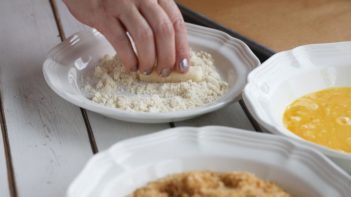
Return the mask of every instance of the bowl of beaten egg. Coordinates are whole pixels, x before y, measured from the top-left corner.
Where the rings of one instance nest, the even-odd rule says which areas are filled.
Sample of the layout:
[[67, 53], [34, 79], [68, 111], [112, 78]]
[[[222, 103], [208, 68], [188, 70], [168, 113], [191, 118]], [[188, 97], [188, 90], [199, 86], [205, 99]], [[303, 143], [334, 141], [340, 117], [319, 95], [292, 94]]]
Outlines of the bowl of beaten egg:
[[320, 150], [349, 172], [351, 172], [351, 57], [350, 53], [351, 49], [351, 42], [337, 42], [339, 43], [318, 44], [302, 46], [291, 50], [278, 53], [273, 56], [249, 74], [248, 79], [248, 83], [244, 89], [243, 98], [249, 110], [254, 117], [264, 129], [275, 134], [278, 134], [302, 141], [314, 148]]

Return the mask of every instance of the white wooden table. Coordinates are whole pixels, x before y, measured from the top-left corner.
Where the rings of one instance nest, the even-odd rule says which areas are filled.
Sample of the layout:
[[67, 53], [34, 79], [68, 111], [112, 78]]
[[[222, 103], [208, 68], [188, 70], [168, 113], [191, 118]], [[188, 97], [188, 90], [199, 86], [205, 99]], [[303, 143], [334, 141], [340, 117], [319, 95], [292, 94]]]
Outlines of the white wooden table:
[[45, 83], [42, 72], [42, 64], [49, 50], [63, 40], [65, 36], [86, 28], [72, 17], [61, 0], [56, 1], [42, 0], [0, 0], [0, 89], [1, 93], [0, 130], [0, 197], [10, 196], [37, 197], [59, 197], [64, 196], [68, 185], [79, 172], [87, 161], [97, 152], [105, 149], [114, 143], [124, 139], [154, 132], [170, 127], [187, 126], [222, 125], [251, 130], [255, 130], [246, 113], [241, 102], [234, 103], [216, 112], [188, 121], [165, 124], [139, 124], [123, 122], [107, 118], [95, 113], [76, 107], [57, 96]]

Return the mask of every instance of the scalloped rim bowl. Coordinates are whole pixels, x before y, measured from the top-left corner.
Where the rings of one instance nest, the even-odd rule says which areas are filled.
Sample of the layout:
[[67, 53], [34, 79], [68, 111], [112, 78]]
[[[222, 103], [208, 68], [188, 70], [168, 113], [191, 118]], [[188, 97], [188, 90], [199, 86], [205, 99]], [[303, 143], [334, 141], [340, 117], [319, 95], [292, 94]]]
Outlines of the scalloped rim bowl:
[[223, 79], [227, 81], [229, 85], [228, 91], [221, 97], [215, 101], [206, 105], [192, 109], [180, 111], [156, 113], [154, 112], [129, 112], [124, 110], [108, 107], [95, 103], [88, 99], [81, 93], [79, 85], [79, 77], [96, 66], [97, 61], [106, 54], [114, 55], [115, 51], [103, 36], [95, 30], [76, 33], [51, 50], [43, 66], [43, 71], [46, 82], [57, 94], [66, 100], [76, 105], [112, 118], [131, 122], [154, 123], [159, 123], [175, 121], [179, 121], [195, 117], [218, 109], [239, 98], [247, 80], [247, 76], [252, 69], [260, 65], [259, 61], [246, 44], [239, 40], [231, 37], [227, 34], [217, 30], [190, 24], [187, 25], [190, 46], [195, 50], [203, 50], [211, 53], [214, 58], [217, 69]]
[[336, 151], [307, 141], [294, 134], [285, 128], [282, 117], [286, 107], [292, 102], [298, 98], [309, 93], [330, 87], [351, 86], [351, 57], [350, 53], [351, 49], [351, 42], [339, 42], [337, 43], [317, 44], [302, 46], [291, 50], [278, 53], [274, 55], [260, 66], [252, 71], [248, 77], [248, 83], [244, 89], [243, 98], [249, 110], [255, 119], [266, 129], [270, 132], [302, 141], [309, 146], [321, 151], [332, 158], [335, 162], [351, 173], [351, 154]]
[[274, 181], [294, 196], [320, 196], [347, 197], [351, 192], [351, 177], [344, 171], [322, 154], [303, 145], [298, 141], [277, 136], [264, 134], [226, 127], [208, 126], [203, 128], [183, 127], [175, 128], [119, 142], [107, 150], [97, 154], [91, 159], [70, 186], [67, 193], [67, 197], [123, 197], [150, 181], [174, 173], [193, 170], [238, 171], [246, 171], [251, 172], [264, 179]]

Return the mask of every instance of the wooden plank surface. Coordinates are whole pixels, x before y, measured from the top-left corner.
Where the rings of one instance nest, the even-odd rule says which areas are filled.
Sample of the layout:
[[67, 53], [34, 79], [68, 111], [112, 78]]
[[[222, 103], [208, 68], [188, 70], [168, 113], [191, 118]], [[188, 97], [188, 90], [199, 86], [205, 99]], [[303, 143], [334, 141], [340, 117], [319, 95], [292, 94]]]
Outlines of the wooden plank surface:
[[[87, 114], [98, 149], [103, 150], [107, 148], [113, 144], [119, 141], [124, 139], [154, 132], [171, 127], [168, 123], [160, 124], [143, 124], [131, 123], [120, 121], [105, 117], [93, 112], [87, 111]], [[89, 29], [90, 28], [82, 24], [73, 17], [66, 7], [62, 1], [55, 1], [56, 10], [57, 10], [60, 23], [61, 21], [62, 28], [64, 35], [68, 36], [76, 32]]]
[[[211, 113], [207, 115], [184, 122], [175, 123], [175, 125], [200, 126], [212, 124], [229, 126], [242, 128], [245, 129], [253, 130], [253, 128], [239, 104], [235, 103], [217, 112]], [[77, 21], [69, 12], [65, 5], [60, 1], [56, 1], [57, 5], [57, 9], [59, 12], [60, 20], [62, 24], [65, 34], [68, 35], [73, 33], [77, 31], [85, 29], [86, 27]], [[102, 124], [97, 121], [92, 120], [93, 115], [89, 114], [89, 118], [91, 123], [96, 123], [94, 125], [92, 124], [93, 129], [98, 142], [100, 131], [98, 134], [96, 130], [109, 130], [110, 126]], [[139, 133], [138, 127], [132, 127], [136, 133]], [[125, 124], [118, 124], [127, 126], [127, 129], [130, 130], [129, 124], [123, 123]], [[155, 131], [154, 125], [152, 126], [150, 131]], [[146, 129], [141, 126], [141, 127], [144, 134]], [[95, 125], [99, 125], [104, 126], [104, 128], [98, 127]], [[110, 139], [105, 137], [101, 137], [101, 139]], [[121, 130], [125, 130], [124, 126], [122, 126]], [[114, 126], [115, 130], [118, 130], [116, 126]], [[155, 129], [158, 130], [158, 128]]]
[[61, 35], [64, 39], [64, 37], [68, 37], [73, 34], [79, 31], [90, 30], [91, 28], [81, 23], [72, 16], [72, 15], [67, 8], [63, 1], [59, 0], [50, 0], [52, 3], [53, 9], [57, 15], [57, 18], [59, 23], [58, 25], [61, 29], [64, 34], [65, 35]]
[[218, 125], [232, 127], [244, 129], [251, 130], [253, 131], [254, 129], [243, 110], [238, 102], [234, 102], [236, 103], [232, 103], [225, 107], [217, 111], [201, 116], [197, 118], [185, 121], [175, 123], [175, 126], [197, 126]]
[[223, 0], [219, 1], [207, 0], [177, 0], [177, 2], [195, 11], [200, 13], [217, 22], [263, 45], [276, 51], [280, 51], [292, 48], [301, 45], [313, 43], [343, 41], [351, 39], [351, 25], [350, 21], [351, 15], [351, 1], [343, 0], [267, 0], [263, 1], [255, 0]]
[[133, 137], [147, 134], [169, 128], [171, 126], [167, 123], [163, 124], [144, 124], [132, 123], [120, 121], [102, 116], [96, 113], [89, 112], [89, 119], [92, 126], [97, 146], [99, 150], [104, 150], [108, 148], [112, 145], [119, 141]]
[[[88, 112], [90, 121], [98, 147], [107, 148], [113, 141], [117, 141], [125, 138], [160, 130], [167, 127], [164, 125], [157, 126], [155, 125], [150, 125], [127, 123], [100, 117], [96, 114]], [[245, 129], [254, 130], [252, 126], [238, 102], [237, 102], [219, 111], [212, 113], [190, 120], [183, 122], [175, 123], [176, 126], [204, 126], [209, 124], [236, 127]], [[70, 13], [62, 1], [56, 1], [57, 7], [62, 25], [64, 31], [66, 35], [69, 35], [80, 30], [86, 29], [87, 27], [78, 22]]]
[[41, 196], [60, 197], [64, 196], [67, 186], [77, 174], [92, 155], [91, 149], [83, 119], [79, 108], [72, 105], [57, 96], [45, 83], [42, 72], [42, 64], [49, 49], [60, 42], [56, 25], [49, 2], [45, 0], [34, 0], [28, 1], [12, 0], [10, 1], [0, 1], [0, 69], [0, 86], [8, 135], [12, 158], [18, 196], [25, 197], [36, 197]]
[[[1, 125], [0, 125], [0, 196], [3, 197], [9, 197], [10, 195], [9, 185], [8, 178], [8, 173], [7, 169], [6, 162], [7, 161], [5, 156], [4, 141], [2, 133], [2, 129]], [[0, 119], [0, 123], [1, 124], [1, 122], [2, 123]]]

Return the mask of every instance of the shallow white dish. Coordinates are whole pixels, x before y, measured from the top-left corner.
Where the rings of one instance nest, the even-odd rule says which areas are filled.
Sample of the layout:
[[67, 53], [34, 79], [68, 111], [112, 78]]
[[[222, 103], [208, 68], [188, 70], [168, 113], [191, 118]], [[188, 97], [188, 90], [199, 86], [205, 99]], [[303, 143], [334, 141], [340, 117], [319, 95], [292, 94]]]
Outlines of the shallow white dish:
[[248, 73], [255, 67], [259, 65], [259, 61], [246, 44], [239, 40], [219, 31], [195, 25], [187, 24], [189, 36], [189, 43], [194, 50], [203, 50], [209, 52], [213, 55], [217, 69], [221, 75], [229, 84], [229, 89], [227, 93], [214, 102], [204, 106], [188, 110], [172, 112], [155, 113], [147, 112], [130, 112], [118, 109], [107, 107], [103, 105], [94, 103], [85, 96], [82, 90], [85, 85], [84, 79], [91, 74], [98, 60], [107, 54], [114, 55], [115, 51], [103, 36], [95, 30], [76, 33], [51, 50], [43, 66], [43, 71], [45, 79], [48, 84], [59, 96], [76, 105], [112, 118], [133, 122], [156, 123], [185, 120], [197, 116], [216, 110], [222, 107], [232, 101], [239, 98], [246, 83]]
[[249, 171], [261, 178], [274, 181], [294, 196], [307, 197], [321, 196], [346, 197], [351, 193], [351, 177], [344, 171], [322, 154], [302, 145], [297, 141], [293, 141], [279, 136], [256, 133], [227, 127], [208, 126], [200, 128], [184, 127], [170, 129], [156, 133], [119, 142], [106, 151], [99, 153], [92, 158], [70, 186], [67, 193], [67, 197], [123, 197], [150, 181], [164, 176], [168, 174], [192, 170], [241, 171]]
[[351, 57], [350, 53], [351, 49], [351, 42], [340, 42], [338, 43], [320, 44], [301, 46], [289, 51], [281, 52], [273, 56], [249, 74], [248, 79], [248, 83], [244, 89], [243, 98], [249, 110], [256, 120], [266, 129], [271, 132], [282, 135], [301, 140], [309, 146], [321, 151], [332, 158], [337, 163], [351, 173], [351, 154], [339, 152], [304, 140], [286, 129], [283, 123], [283, 114], [287, 106], [296, 99], [306, 94], [323, 89], [331, 87], [346, 86], [351, 86]]

